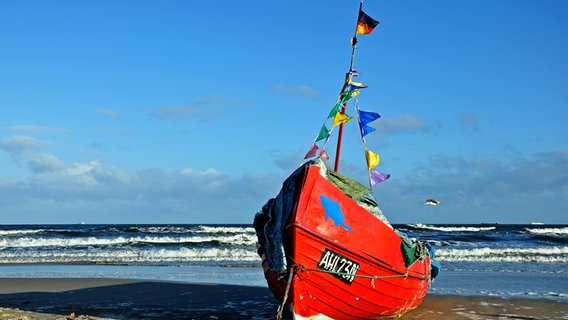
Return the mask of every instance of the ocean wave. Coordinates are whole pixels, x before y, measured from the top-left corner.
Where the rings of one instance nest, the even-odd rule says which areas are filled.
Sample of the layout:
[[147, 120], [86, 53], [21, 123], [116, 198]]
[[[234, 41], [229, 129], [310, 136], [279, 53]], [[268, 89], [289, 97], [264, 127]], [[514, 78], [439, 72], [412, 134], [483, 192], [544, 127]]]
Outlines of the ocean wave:
[[430, 230], [446, 232], [471, 232], [488, 231], [496, 229], [496, 227], [492, 226], [488, 227], [484, 227], [462, 226], [437, 226], [422, 224], [410, 224], [409, 226], [413, 227], [413, 228]]
[[249, 233], [255, 235], [255, 231], [253, 227], [241, 227], [219, 226], [210, 226], [200, 225], [194, 230], [192, 230], [192, 232], [197, 233], [224, 234], [229, 233], [227, 234], [242, 233]]
[[438, 249], [436, 252], [436, 260], [443, 262], [530, 262], [557, 263], [565, 263], [568, 252], [568, 247], [543, 247], [521, 248], [487, 248], [455, 249]]
[[0, 237], [9, 236], [16, 236], [23, 235], [36, 234], [41, 233], [45, 231], [44, 229], [34, 229], [30, 230], [0, 230]]
[[543, 235], [564, 236], [568, 236], [568, 227], [564, 227], [562, 228], [525, 228], [524, 231], [526, 233], [536, 235]]
[[247, 226], [212, 226], [202, 225], [192, 226], [194, 225], [186, 226], [168, 226], [129, 226], [125, 231], [124, 227], [113, 227], [113, 229], [107, 229], [104, 231], [135, 232], [157, 234], [232, 234], [249, 233], [254, 234], [255, 232], [254, 228]]
[[191, 232], [192, 226], [178, 225], [155, 225], [157, 226], [149, 225], [114, 225], [110, 226], [104, 226], [99, 228], [95, 228], [89, 231], [103, 234], [108, 233], [148, 233], [155, 234], [153, 233], [162, 234], [182, 234]]
[[229, 249], [227, 248], [191, 248], [183, 247], [176, 249], [160, 249], [132, 250], [92, 250], [88, 251], [78, 250], [70, 250], [54, 252], [25, 250], [21, 251], [0, 252], [0, 261], [11, 264], [22, 263], [78, 263], [83, 264], [87, 263], [96, 264], [130, 264], [151, 263], [210, 262], [223, 263], [239, 261], [240, 262], [256, 262], [261, 261], [255, 251], [238, 248]]
[[37, 238], [31, 237], [5, 238], [0, 240], [0, 248], [41, 247], [63, 247], [86, 246], [116, 246], [133, 245], [156, 244], [168, 245], [169, 244], [193, 244], [214, 243], [243, 246], [248, 246], [255, 245], [257, 241], [255, 235], [239, 234], [234, 235], [206, 236], [194, 236], [180, 237], [162, 236], [120, 237], [108, 238], [95, 237], [47, 238], [41, 237]]

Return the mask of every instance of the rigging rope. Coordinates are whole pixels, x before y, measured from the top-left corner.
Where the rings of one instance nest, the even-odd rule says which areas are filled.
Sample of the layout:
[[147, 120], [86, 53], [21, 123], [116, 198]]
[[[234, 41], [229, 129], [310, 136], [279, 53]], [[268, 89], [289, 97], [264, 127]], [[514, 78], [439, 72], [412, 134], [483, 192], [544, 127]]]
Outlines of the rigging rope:
[[[404, 274], [388, 275], [380, 276], [362, 275], [350, 273], [317, 269], [305, 267], [301, 265], [295, 264], [290, 267], [289, 275], [285, 292], [282, 302], [277, 311], [276, 320], [282, 320], [282, 316], [285, 304], [288, 298], [289, 292], [294, 274], [295, 270], [302, 271], [320, 272], [325, 273], [337, 275], [347, 277], [357, 277], [362, 278], [371, 279], [371, 286], [375, 289], [374, 281], [377, 279], [405, 278], [409, 277], [408, 271]], [[429, 280], [431, 279], [418, 277], [417, 279], [424, 280]]]
[[278, 308], [276, 319], [276, 320], [280, 320], [282, 319], [282, 315], [284, 308], [286, 302], [288, 297], [290, 287], [291, 287], [292, 280], [295, 268], [293, 265], [290, 269], [290, 273], [288, 279], [286, 288], [285, 293], [283, 298], [282, 303]]

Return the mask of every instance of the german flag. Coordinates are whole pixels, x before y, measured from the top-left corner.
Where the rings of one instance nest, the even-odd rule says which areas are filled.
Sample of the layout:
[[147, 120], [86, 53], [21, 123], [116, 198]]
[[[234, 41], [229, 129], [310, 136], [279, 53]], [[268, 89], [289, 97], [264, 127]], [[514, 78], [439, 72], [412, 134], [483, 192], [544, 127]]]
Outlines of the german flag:
[[359, 12], [357, 25], [356, 30], [356, 34], [370, 34], [379, 23], [379, 21], [376, 21], [361, 10]]

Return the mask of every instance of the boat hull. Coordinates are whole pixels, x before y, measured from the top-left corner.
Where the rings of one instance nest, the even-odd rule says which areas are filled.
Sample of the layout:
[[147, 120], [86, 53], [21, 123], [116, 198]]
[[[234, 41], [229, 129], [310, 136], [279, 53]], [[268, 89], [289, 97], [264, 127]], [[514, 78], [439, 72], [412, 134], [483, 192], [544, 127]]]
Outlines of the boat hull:
[[320, 167], [313, 165], [307, 168], [305, 178], [301, 190], [297, 196], [296, 206], [285, 229], [284, 242], [291, 277], [279, 279], [268, 267], [265, 258], [263, 262], [265, 276], [271, 290], [277, 298], [290, 308], [296, 319], [372, 319], [403, 314], [417, 307], [422, 301], [427, 292], [430, 278], [430, 259], [428, 255], [419, 257], [407, 266], [402, 253], [403, 240], [392, 228], [370, 213], [345, 194], [320, 174]]

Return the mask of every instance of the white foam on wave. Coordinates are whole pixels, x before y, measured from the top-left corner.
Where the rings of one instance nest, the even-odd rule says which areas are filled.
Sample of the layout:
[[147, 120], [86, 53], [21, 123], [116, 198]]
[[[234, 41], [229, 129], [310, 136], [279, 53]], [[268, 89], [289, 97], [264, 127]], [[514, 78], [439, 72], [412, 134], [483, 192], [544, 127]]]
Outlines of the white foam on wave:
[[561, 236], [568, 235], [568, 227], [564, 227], [562, 228], [526, 228], [525, 230], [527, 233], [539, 235], [548, 235]]
[[139, 231], [147, 233], [156, 233], [160, 234], [165, 233], [186, 233], [190, 232], [190, 228], [183, 226], [149, 226], [147, 227], [136, 227]]
[[0, 236], [13, 236], [31, 234], [36, 234], [46, 231], [42, 229], [36, 229], [34, 230], [0, 230]]
[[255, 231], [253, 227], [238, 227], [216, 226], [206, 226], [201, 225], [197, 229], [193, 230], [193, 232], [198, 233], [243, 233], [243, 232], [255, 234]]
[[568, 298], [568, 294], [566, 293], [549, 292], [548, 292], [543, 295], [553, 297], [565, 298]]
[[[226, 233], [255, 233], [255, 229], [251, 227], [225, 226], [207, 226], [201, 225], [197, 226], [175, 225], [160, 225], [158, 226], [132, 226], [131, 229], [135, 231], [147, 233], [158, 234], [170, 233], [180, 234], [209, 233], [213, 234]], [[104, 228], [109, 231], [121, 232], [125, 231], [120, 228], [112, 227]]]
[[260, 260], [255, 251], [237, 248], [236, 249], [218, 248], [191, 248], [183, 247], [176, 249], [161, 249], [131, 250], [126, 249], [112, 250], [69, 250], [53, 252], [51, 251], [33, 251], [27, 250], [4, 252], [0, 251], [0, 261], [7, 263], [82, 263], [105, 264], [113, 264], [175, 262], [231, 262], [235, 261], [244, 262], [255, 262]]
[[493, 230], [497, 227], [492, 226], [488, 227], [484, 227], [462, 226], [437, 226], [422, 224], [411, 224], [410, 226], [417, 228], [437, 231], [450, 232], [471, 232], [488, 231]]
[[555, 263], [565, 263], [568, 252], [568, 247], [542, 247], [520, 248], [491, 248], [486, 247], [482, 248], [458, 249], [438, 249], [436, 252], [436, 260], [450, 262], [532, 262]]
[[0, 239], [0, 248], [35, 247], [62, 247], [85, 246], [110, 246], [140, 244], [164, 244], [203, 243], [216, 241], [222, 244], [241, 245], [246, 246], [255, 244], [257, 240], [254, 235], [242, 234], [237, 234], [233, 235], [203, 236], [172, 237], [168, 236], [119, 237], [111, 238], [90, 237], [62, 238], [38, 238], [28, 237], [8, 238]]

